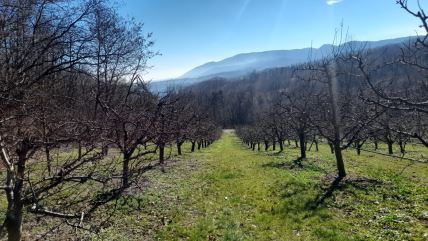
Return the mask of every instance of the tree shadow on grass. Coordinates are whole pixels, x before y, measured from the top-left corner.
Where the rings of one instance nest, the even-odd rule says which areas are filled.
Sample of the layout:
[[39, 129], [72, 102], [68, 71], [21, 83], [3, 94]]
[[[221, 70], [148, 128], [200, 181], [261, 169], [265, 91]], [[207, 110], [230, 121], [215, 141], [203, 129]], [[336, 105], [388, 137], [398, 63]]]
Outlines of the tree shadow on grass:
[[[339, 200], [355, 200], [355, 197], [358, 197], [358, 193], [355, 189], [365, 190], [368, 186], [376, 188], [383, 183], [381, 181], [365, 178], [350, 178], [339, 180], [334, 178], [327, 183], [326, 180], [301, 178], [302, 177], [292, 177], [283, 183], [275, 187], [275, 194], [279, 196], [281, 200], [276, 207], [272, 209], [275, 215], [279, 215], [285, 220], [292, 225], [293, 230], [303, 230], [309, 227], [313, 227], [311, 232], [318, 238], [325, 240], [347, 240], [343, 230], [343, 226], [339, 225], [336, 220], [335, 212], [333, 207], [340, 209], [338, 205], [342, 205], [340, 202], [336, 204], [336, 197]], [[341, 199], [345, 196], [355, 196], [350, 199]], [[332, 232], [322, 232], [329, 229]]]
[[282, 199], [274, 210], [275, 214], [279, 215], [284, 219], [289, 220], [288, 222], [292, 224], [294, 229], [298, 230], [301, 225], [306, 226], [315, 223], [323, 222], [331, 218], [326, 205], [314, 205], [314, 199], [319, 193], [316, 182], [312, 180], [303, 180], [299, 178], [292, 177], [285, 182], [276, 186], [275, 190], [276, 194]]
[[328, 198], [334, 197], [335, 192], [345, 192], [351, 189], [366, 191], [369, 189], [377, 188], [385, 184], [383, 181], [376, 179], [365, 177], [350, 175], [344, 178], [337, 177], [335, 174], [330, 174], [321, 179], [320, 190], [318, 194], [314, 200], [311, 206], [314, 207], [321, 205], [325, 203]]
[[371, 189], [375, 189], [385, 184], [385, 183], [379, 180], [370, 178], [351, 175], [345, 178], [337, 178], [334, 173], [322, 176], [320, 179], [310, 179], [292, 178], [277, 187], [278, 192], [282, 199], [282, 210], [285, 214], [296, 213], [306, 213], [306, 217], [319, 215], [330, 204], [335, 201], [337, 195], [351, 195], [356, 196], [355, 191], [364, 191], [366, 192]]
[[346, 178], [338, 179], [333, 169], [327, 167], [329, 171], [317, 165], [317, 161], [306, 162], [302, 162], [302, 168], [293, 161], [277, 162], [272, 161], [263, 165], [264, 168], [293, 169], [293, 175], [288, 175], [273, 187], [273, 195], [279, 196], [281, 201], [271, 209], [275, 215], [278, 215], [292, 225], [293, 230], [304, 230], [308, 227], [313, 227], [310, 232], [316, 237], [323, 240], [348, 240], [343, 225], [338, 224], [334, 213], [336, 209], [347, 211], [342, 207], [352, 206], [354, 202], [362, 193], [374, 192], [387, 183], [379, 180], [350, 174]]
[[313, 162], [311, 162], [307, 159], [298, 158], [294, 160], [279, 162], [273, 161], [262, 165], [262, 167], [267, 168], [271, 168], [286, 169], [291, 170], [296, 169], [314, 171], [326, 174], [328, 174], [327, 170], [317, 165]]
[[321, 167], [317, 160], [307, 159], [297, 159], [295, 160], [278, 162], [274, 161], [262, 165], [263, 168], [274, 168], [301, 171], [307, 171], [319, 173], [319, 177], [316, 173], [313, 178], [303, 177], [305, 178], [293, 177], [284, 183], [277, 186], [277, 189], [284, 201], [283, 206], [284, 213], [297, 212], [307, 212], [308, 215], [315, 214], [326, 207], [327, 201], [332, 199], [333, 203], [337, 195], [352, 195], [356, 196], [355, 192], [362, 191], [367, 192], [386, 184], [380, 180], [351, 174], [344, 178], [337, 178], [337, 174], [327, 167]]
[[319, 206], [319, 205], [323, 204], [326, 199], [332, 197], [334, 191], [340, 188], [340, 182], [344, 179], [341, 177], [336, 177], [327, 188], [321, 191], [310, 205], [312, 208]]

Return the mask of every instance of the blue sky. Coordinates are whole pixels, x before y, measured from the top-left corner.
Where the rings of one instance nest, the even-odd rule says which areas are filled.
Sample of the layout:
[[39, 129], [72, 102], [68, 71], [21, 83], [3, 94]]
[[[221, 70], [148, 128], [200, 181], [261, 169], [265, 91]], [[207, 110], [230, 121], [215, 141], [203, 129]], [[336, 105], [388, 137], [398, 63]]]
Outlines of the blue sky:
[[145, 32], [152, 32], [155, 43], [154, 49], [163, 54], [149, 61], [152, 68], [145, 77], [146, 80], [158, 80], [178, 77], [196, 66], [211, 61], [217, 61], [240, 53], [282, 49], [293, 49], [313, 46], [318, 47], [324, 44], [332, 42], [335, 30], [343, 20], [345, 27], [349, 28], [349, 32], [353, 40], [376, 40], [406, 36], [415, 35], [420, 23], [413, 17], [404, 12], [393, 0], [122, 0], [119, 11], [125, 16], [134, 17], [137, 21], [145, 23]]

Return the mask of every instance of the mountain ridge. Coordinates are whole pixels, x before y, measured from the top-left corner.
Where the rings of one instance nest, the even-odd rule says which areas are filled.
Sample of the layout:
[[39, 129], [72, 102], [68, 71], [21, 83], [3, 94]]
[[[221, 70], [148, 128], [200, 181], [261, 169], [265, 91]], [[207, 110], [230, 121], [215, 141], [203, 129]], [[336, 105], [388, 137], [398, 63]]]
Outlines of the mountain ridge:
[[[257, 52], [240, 53], [218, 61], [211, 61], [195, 67], [178, 78], [150, 83], [152, 89], [160, 91], [167, 89], [169, 87], [186, 86], [204, 81], [215, 77], [226, 78], [238, 78], [255, 71], [261, 71], [267, 69], [285, 67], [306, 62], [310, 58], [316, 60], [326, 56], [335, 46], [331, 44], [325, 44], [317, 48], [306, 47], [308, 48], [284, 50], [269, 50]], [[404, 37], [374, 41], [348, 41], [343, 45], [355, 45], [368, 48], [375, 48], [397, 44], [403, 44], [415, 38], [415, 36]]]

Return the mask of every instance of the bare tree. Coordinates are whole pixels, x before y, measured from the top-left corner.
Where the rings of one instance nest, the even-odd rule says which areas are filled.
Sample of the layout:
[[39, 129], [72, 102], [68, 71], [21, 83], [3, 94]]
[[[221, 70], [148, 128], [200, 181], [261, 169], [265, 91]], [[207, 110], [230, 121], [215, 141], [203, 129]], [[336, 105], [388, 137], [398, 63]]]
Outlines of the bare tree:
[[351, 146], [368, 124], [372, 123], [379, 115], [374, 108], [367, 104], [359, 95], [364, 87], [356, 74], [358, 69], [355, 63], [349, 60], [353, 56], [360, 55], [364, 49], [363, 46], [355, 46], [351, 44], [344, 44], [345, 37], [342, 31], [336, 33], [336, 41], [331, 53], [319, 61], [314, 61], [309, 63], [302, 69], [307, 77], [318, 82], [318, 89], [319, 93], [314, 95], [317, 111], [311, 116], [312, 122], [320, 135], [327, 139], [331, 146], [336, 158], [336, 164], [338, 172], [338, 181], [346, 176], [346, 172], [342, 152], [345, 149]]
[[[394, 110], [405, 114], [409, 120], [419, 119], [415, 122], [408, 122], [416, 125], [404, 125], [404, 123], [398, 128], [390, 128], [390, 132], [395, 132], [394, 135], [411, 137], [417, 139], [426, 147], [428, 147], [427, 134], [427, 125], [426, 121], [428, 112], [428, 86], [427, 82], [428, 78], [428, 65], [426, 57], [428, 50], [428, 26], [427, 22], [428, 18], [420, 2], [417, 0], [415, 9], [409, 6], [409, 0], [397, 0], [396, 3], [403, 9], [412, 16], [418, 18], [421, 22], [421, 27], [423, 30], [424, 34], [418, 37], [415, 42], [404, 45], [401, 49], [401, 55], [392, 61], [382, 61], [378, 63], [374, 60], [366, 55], [353, 56], [358, 65], [361, 75], [367, 83], [372, 95], [377, 97], [366, 97], [370, 102], [378, 105], [384, 108]], [[392, 71], [396, 72], [401, 71], [395, 75], [388, 78], [384, 77], [386, 71]]]
[[306, 79], [302, 76], [296, 75], [296, 79], [291, 83], [289, 88], [283, 90], [281, 94], [282, 98], [278, 104], [278, 112], [282, 112], [283, 119], [287, 119], [286, 125], [289, 126], [291, 131], [298, 137], [300, 145], [300, 156], [299, 161], [306, 159], [306, 149], [307, 138], [311, 130], [311, 119], [310, 117], [314, 111], [313, 97], [316, 93], [318, 85], [311, 81]]
[[[137, 89], [133, 84], [148, 57], [146, 39], [141, 35], [140, 28], [128, 25], [118, 19], [110, 18], [108, 22], [101, 23], [100, 9], [115, 13], [101, 1], [35, 1], [0, 1], [0, 8], [0, 154], [6, 173], [3, 187], [8, 205], [1, 231], [2, 236], [7, 233], [9, 240], [21, 240], [24, 208], [28, 208], [28, 212], [43, 216], [66, 219], [69, 226], [82, 227], [83, 220], [89, 219], [92, 213], [103, 204], [119, 196], [124, 190], [123, 186], [116, 186], [117, 168], [114, 161], [107, 161], [105, 152], [101, 151], [109, 144], [110, 131], [106, 130], [107, 122], [97, 114], [100, 106], [110, 117], [118, 105], [111, 103], [131, 103], [124, 98], [134, 99], [132, 104], [141, 104], [129, 95]], [[113, 74], [113, 66], [121, 66], [135, 60], [140, 60], [140, 67], [124, 68], [120, 74]], [[113, 25], [114, 31], [101, 37], [101, 28], [111, 29]], [[94, 192], [83, 192], [79, 187], [90, 185]], [[106, 84], [109, 80], [116, 84]], [[57, 153], [57, 158], [53, 157], [52, 153]], [[118, 41], [113, 47], [109, 44]]]
[[154, 130], [158, 112], [156, 105], [157, 97], [151, 94], [141, 78], [141, 74], [146, 70], [146, 61], [156, 53], [150, 51], [151, 44], [150, 34], [144, 37], [141, 24], [131, 22], [124, 22], [113, 9], [99, 6], [95, 11], [92, 29], [96, 38], [93, 47], [96, 54], [93, 61], [91, 75], [95, 82], [97, 90], [95, 95], [94, 118], [102, 123], [107, 132], [104, 142], [118, 148], [122, 155], [122, 188], [128, 188], [137, 175], [151, 168], [151, 164], [145, 163], [143, 157], [156, 151], [155, 149], [144, 150], [140, 148], [153, 140], [155, 135]]

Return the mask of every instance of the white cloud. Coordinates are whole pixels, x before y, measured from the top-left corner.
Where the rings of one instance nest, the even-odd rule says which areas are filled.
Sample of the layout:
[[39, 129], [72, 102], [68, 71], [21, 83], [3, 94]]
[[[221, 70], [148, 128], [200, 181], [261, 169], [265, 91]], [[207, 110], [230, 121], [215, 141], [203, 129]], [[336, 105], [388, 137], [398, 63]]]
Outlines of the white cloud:
[[329, 5], [332, 5], [337, 4], [343, 1], [344, 0], [328, 0], [325, 2]]

